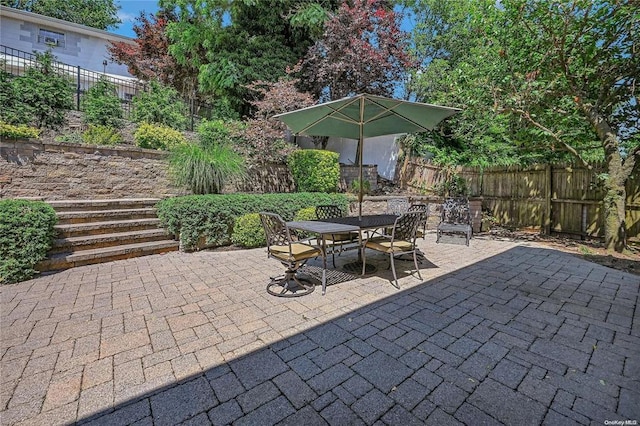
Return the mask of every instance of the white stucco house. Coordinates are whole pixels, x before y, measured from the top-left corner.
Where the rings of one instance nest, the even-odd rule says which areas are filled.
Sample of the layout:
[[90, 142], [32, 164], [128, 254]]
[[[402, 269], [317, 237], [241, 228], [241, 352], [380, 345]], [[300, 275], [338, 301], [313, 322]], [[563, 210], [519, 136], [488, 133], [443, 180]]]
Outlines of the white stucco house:
[[130, 100], [136, 93], [136, 79], [128, 73], [127, 67], [108, 60], [110, 56], [107, 50], [111, 42], [122, 42], [134, 44], [133, 39], [94, 28], [4, 6], [0, 6], [0, 61], [4, 61], [3, 69], [14, 74], [21, 74], [25, 67], [31, 66], [33, 53], [51, 50], [58, 63], [58, 70], [68, 75], [73, 81], [78, 80], [81, 92], [86, 90], [104, 74], [117, 86], [120, 97], [124, 100]]

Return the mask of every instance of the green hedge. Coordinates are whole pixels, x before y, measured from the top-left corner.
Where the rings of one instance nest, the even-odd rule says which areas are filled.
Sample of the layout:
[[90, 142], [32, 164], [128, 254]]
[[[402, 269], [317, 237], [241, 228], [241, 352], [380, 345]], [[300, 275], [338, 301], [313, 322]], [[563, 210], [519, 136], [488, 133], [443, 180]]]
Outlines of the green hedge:
[[169, 150], [188, 142], [182, 133], [169, 127], [162, 125], [158, 125], [147, 123], [141, 123], [134, 133], [134, 140], [136, 145], [141, 148], [163, 150]]
[[266, 237], [259, 213], [248, 213], [236, 219], [233, 230], [232, 239], [233, 244], [243, 247], [248, 248], [262, 247], [266, 246]]
[[57, 221], [56, 214], [52, 207], [43, 202], [7, 199], [9, 200], [0, 200], [0, 284], [7, 284], [25, 280], [30, 278], [37, 272], [33, 269], [37, 263], [45, 258], [47, 252], [50, 248], [55, 234], [54, 227]]
[[263, 211], [278, 213], [286, 220], [292, 220], [297, 212], [303, 208], [323, 204], [337, 204], [347, 211], [349, 200], [348, 195], [342, 194], [307, 193], [294, 193], [290, 194], [225, 194], [195, 195], [166, 199], [159, 202], [157, 206], [158, 215], [163, 225], [171, 234], [180, 235], [180, 240], [184, 249], [196, 249], [199, 237], [205, 237], [207, 245], [220, 246], [229, 244], [236, 219], [248, 213], [255, 213]]
[[296, 187], [299, 192], [322, 192], [333, 193], [338, 190], [340, 177], [339, 154], [334, 152], [323, 150], [304, 149], [293, 152], [289, 157], [288, 162]]

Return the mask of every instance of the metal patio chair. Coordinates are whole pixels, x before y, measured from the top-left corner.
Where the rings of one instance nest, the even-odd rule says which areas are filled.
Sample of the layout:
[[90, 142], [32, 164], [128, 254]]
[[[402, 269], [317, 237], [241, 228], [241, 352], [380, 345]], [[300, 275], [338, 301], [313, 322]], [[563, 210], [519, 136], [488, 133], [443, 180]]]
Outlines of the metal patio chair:
[[[359, 237], [351, 233], [340, 233], [338, 234], [330, 234], [324, 236], [326, 247], [331, 249], [333, 267], [335, 268], [335, 254], [337, 250], [339, 254], [344, 250], [345, 245], [352, 243]], [[319, 220], [344, 217], [345, 215], [341, 208], [335, 205], [318, 205], [315, 210], [316, 216]]]
[[362, 248], [363, 275], [365, 273], [366, 261], [365, 252], [367, 248], [389, 254], [390, 262], [396, 288], [399, 288], [394, 260], [395, 256], [406, 254], [412, 254], [414, 263], [419, 279], [422, 279], [418, 266], [416, 240], [416, 233], [418, 228], [424, 219], [425, 213], [422, 211], [415, 211], [406, 213], [397, 218], [389, 236], [376, 237], [366, 241]]
[[317, 247], [304, 242], [295, 240], [285, 222], [279, 215], [273, 213], [261, 212], [260, 217], [266, 235], [268, 256], [281, 262], [286, 268], [285, 273], [277, 277], [272, 277], [271, 281], [267, 286], [267, 292], [272, 295], [282, 297], [293, 297], [306, 295], [314, 291], [315, 285], [311, 282], [298, 276], [296, 272], [310, 259], [322, 255], [322, 251]]
[[472, 236], [472, 228], [469, 202], [467, 198], [461, 197], [459, 198], [447, 198], [442, 205], [441, 216], [441, 220], [437, 227], [437, 238], [436, 243], [439, 243], [443, 235], [462, 234], [465, 238], [466, 245], [469, 246], [469, 241]]

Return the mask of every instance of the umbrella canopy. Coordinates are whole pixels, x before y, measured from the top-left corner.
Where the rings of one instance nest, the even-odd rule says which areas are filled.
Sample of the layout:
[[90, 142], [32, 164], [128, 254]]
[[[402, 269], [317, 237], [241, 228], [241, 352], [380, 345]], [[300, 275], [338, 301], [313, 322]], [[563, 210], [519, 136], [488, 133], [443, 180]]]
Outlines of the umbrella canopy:
[[358, 140], [357, 156], [358, 160], [360, 184], [359, 201], [359, 216], [361, 216], [363, 192], [362, 179], [362, 160], [363, 140], [368, 137], [402, 133], [411, 133], [431, 130], [442, 120], [460, 111], [456, 108], [399, 100], [380, 96], [365, 94], [353, 96], [273, 116], [282, 121], [297, 135], [320, 136], [332, 136]]

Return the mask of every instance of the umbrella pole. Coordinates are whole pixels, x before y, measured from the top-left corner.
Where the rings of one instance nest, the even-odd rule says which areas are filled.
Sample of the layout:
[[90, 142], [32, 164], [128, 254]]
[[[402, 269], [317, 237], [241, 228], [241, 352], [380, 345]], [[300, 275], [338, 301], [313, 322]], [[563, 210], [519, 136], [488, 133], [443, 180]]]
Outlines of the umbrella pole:
[[359, 138], [357, 150], [357, 154], [359, 166], [359, 220], [361, 220], [362, 215], [363, 191], [363, 138], [364, 116], [364, 97], [361, 97], [360, 102], [360, 113], [359, 134]]

